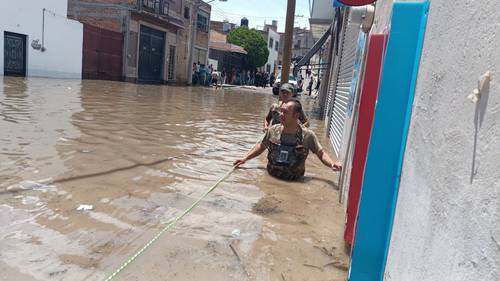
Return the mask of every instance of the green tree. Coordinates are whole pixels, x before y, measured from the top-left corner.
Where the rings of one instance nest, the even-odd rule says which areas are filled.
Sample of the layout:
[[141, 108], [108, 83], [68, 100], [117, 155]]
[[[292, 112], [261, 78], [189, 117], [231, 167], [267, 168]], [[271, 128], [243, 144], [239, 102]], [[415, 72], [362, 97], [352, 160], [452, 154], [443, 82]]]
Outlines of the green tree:
[[245, 26], [242, 26], [238, 28], [233, 30], [228, 34], [227, 39], [228, 43], [234, 44], [243, 47], [248, 53], [245, 59], [246, 68], [250, 69], [254, 69], [263, 66], [268, 61], [269, 51], [267, 47], [267, 43], [264, 39], [260, 32], [254, 29], [250, 29]]

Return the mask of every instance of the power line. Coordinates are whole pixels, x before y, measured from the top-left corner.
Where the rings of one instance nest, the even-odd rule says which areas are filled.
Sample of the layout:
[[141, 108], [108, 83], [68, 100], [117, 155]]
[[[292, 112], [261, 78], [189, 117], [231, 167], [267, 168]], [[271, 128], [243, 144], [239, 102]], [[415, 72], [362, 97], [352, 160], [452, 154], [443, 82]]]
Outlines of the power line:
[[239, 19], [235, 18], [237, 17], [227, 15], [225, 11], [224, 11], [218, 7], [214, 5], [211, 7], [215, 8], [212, 10], [214, 11], [220, 16], [225, 19], [227, 19], [233, 21], [238, 21]]
[[[211, 6], [216, 9], [217, 9], [225, 14], [230, 15], [242, 17], [253, 18], [272, 19], [284, 19], [287, 17], [285, 16], [257, 16], [241, 14], [228, 12], [223, 10], [215, 4]], [[306, 19], [308, 18], [303, 15], [297, 15], [294, 17], [302, 18]]]
[[[228, 12], [224, 10], [220, 7], [213, 3], [212, 8], [212, 12], [213, 12], [224, 20], [227, 20], [234, 23], [238, 23], [243, 16], [247, 18], [255, 21], [268, 20], [279, 20], [279, 19], [283, 20], [287, 17], [258, 16], [248, 15]], [[307, 28], [308, 24], [308, 18], [303, 15], [295, 15], [295, 26]]]

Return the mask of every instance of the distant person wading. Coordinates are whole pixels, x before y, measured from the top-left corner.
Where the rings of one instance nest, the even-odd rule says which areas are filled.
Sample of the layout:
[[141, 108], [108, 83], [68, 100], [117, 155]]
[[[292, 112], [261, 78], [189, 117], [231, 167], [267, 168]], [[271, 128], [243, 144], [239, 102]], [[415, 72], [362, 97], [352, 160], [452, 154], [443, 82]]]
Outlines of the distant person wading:
[[[278, 103], [274, 103], [271, 107], [265, 119], [264, 124], [264, 130], [267, 130], [271, 126], [280, 123], [280, 106], [288, 101], [292, 98], [293, 94], [293, 87], [290, 83], [286, 83], [281, 86], [279, 95], [279, 99]], [[301, 111], [298, 118], [299, 122], [305, 127], [309, 127], [309, 122], [307, 117], [303, 111]]]

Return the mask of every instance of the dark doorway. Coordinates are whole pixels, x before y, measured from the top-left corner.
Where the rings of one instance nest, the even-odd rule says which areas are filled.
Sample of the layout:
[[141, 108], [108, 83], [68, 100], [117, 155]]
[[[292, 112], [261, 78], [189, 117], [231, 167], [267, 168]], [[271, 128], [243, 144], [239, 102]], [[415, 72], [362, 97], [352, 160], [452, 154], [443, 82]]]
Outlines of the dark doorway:
[[164, 59], [165, 33], [146, 26], [141, 26], [140, 32], [139, 55], [139, 61], [138, 78], [140, 82], [162, 82], [162, 67]]
[[83, 49], [82, 72], [83, 79], [119, 80], [123, 80], [122, 69], [122, 61], [123, 37], [121, 33], [107, 30], [87, 24], [84, 24], [83, 35]]
[[26, 35], [19, 34], [5, 31], [4, 34], [4, 75], [21, 76], [26, 76]]

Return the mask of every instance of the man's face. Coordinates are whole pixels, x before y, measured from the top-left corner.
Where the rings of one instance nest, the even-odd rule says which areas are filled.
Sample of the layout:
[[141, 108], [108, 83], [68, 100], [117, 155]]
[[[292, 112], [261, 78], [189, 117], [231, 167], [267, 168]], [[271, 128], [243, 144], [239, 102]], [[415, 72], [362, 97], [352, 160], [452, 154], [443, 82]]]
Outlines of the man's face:
[[289, 100], [291, 98], [292, 94], [290, 92], [282, 90], [281, 92], [280, 90], [280, 97], [283, 102], [285, 102]]
[[297, 123], [298, 115], [298, 113], [294, 112], [292, 103], [283, 103], [280, 108], [280, 122], [283, 124], [290, 124]]

